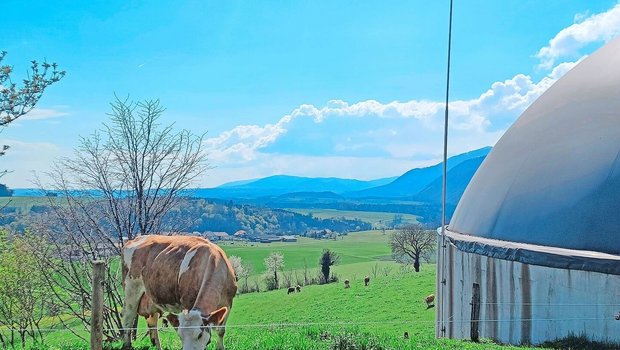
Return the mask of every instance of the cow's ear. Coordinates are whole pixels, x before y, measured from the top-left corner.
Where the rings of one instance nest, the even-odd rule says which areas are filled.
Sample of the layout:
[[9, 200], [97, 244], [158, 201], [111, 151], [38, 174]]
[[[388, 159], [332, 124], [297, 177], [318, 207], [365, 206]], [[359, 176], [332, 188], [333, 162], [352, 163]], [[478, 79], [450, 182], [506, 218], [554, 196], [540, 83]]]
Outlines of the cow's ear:
[[205, 320], [207, 324], [210, 324], [221, 325], [224, 321], [228, 311], [228, 308], [224, 306], [224, 307], [214, 311], [207, 316]]

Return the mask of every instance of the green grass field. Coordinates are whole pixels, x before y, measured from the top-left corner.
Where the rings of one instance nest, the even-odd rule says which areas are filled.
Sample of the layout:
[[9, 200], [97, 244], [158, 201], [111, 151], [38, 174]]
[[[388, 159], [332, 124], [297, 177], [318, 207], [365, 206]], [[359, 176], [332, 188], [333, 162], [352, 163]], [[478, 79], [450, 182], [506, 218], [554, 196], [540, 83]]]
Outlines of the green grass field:
[[221, 243], [220, 245], [226, 252], [228, 256], [238, 256], [253, 266], [255, 273], [259, 274], [265, 272], [264, 259], [272, 252], [281, 252], [284, 256], [285, 270], [303, 269], [306, 263], [309, 269], [318, 269], [318, 262], [323, 249], [330, 249], [338, 253], [341, 258], [340, 265], [335, 268], [352, 264], [385, 260], [390, 258], [391, 252], [387, 243], [389, 235], [389, 230], [384, 234], [380, 231], [363, 231], [352, 233], [346, 236], [342, 236], [336, 240], [322, 240], [300, 237], [297, 242], [291, 243], [280, 242], [274, 243], [251, 243], [247, 242]]
[[391, 213], [385, 212], [355, 211], [348, 211], [332, 209], [310, 209], [288, 208], [286, 210], [306, 215], [311, 214], [315, 217], [322, 219], [336, 218], [357, 219], [367, 222], [373, 225], [373, 227], [379, 227], [394, 220], [395, 215], [400, 215], [402, 218], [402, 223], [417, 223], [417, 216], [410, 214]]
[[[344, 289], [342, 282], [323, 285], [303, 286], [301, 293], [288, 294], [282, 289], [275, 291], [243, 294], [236, 296], [229, 320], [226, 338], [227, 349], [451, 349], [511, 349], [488, 342], [478, 344], [457, 340], [435, 339], [434, 334], [435, 309], [426, 309], [423, 298], [435, 290], [435, 264], [423, 264], [420, 274], [402, 269], [395, 263], [385, 259], [389, 256], [388, 237], [379, 231], [352, 233], [336, 241], [302, 239], [295, 243], [257, 244], [234, 244], [222, 245], [228, 255], [236, 255], [254, 265], [257, 279], [264, 269], [262, 260], [272, 251], [281, 251], [285, 257], [285, 269], [302, 269], [305, 259], [309, 267], [318, 272], [318, 258], [324, 248], [332, 249], [342, 256], [341, 263], [333, 268], [341, 280], [348, 278], [351, 282], [351, 289]], [[47, 333], [44, 345], [32, 346], [31, 350], [67, 350], [88, 349], [88, 345], [66, 330], [60, 330]], [[180, 340], [173, 330], [162, 330], [160, 334], [165, 349], [180, 349]], [[134, 344], [135, 349], [148, 349], [149, 343], [143, 330]], [[370, 287], [365, 287], [362, 281], [365, 275], [371, 275]], [[119, 349], [121, 343], [106, 344], [108, 349]], [[78, 323], [74, 323], [74, 329], [87, 336]], [[408, 341], [402, 337], [406, 330], [411, 337]], [[208, 349], [216, 348], [213, 343]], [[142, 320], [140, 326], [145, 327]]]

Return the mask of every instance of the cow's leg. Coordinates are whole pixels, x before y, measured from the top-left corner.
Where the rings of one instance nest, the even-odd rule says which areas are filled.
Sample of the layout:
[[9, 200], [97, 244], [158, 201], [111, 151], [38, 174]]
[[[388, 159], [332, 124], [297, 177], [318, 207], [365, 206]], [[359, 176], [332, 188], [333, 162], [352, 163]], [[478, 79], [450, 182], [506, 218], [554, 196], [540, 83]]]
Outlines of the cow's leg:
[[151, 344], [157, 348], [159, 350], [161, 350], [161, 345], [159, 340], [157, 327], [158, 323], [159, 313], [155, 313], [148, 317], [147, 320], [147, 324], [149, 331], [149, 335], [151, 342]]
[[[224, 321], [222, 322], [221, 327], [216, 328], [216, 332], [218, 336], [216, 349], [219, 350], [225, 350], [224, 343], [225, 330], [225, 326], [227, 322], [228, 314], [225, 317]], [[230, 311], [230, 306], [229, 309]]]
[[124, 330], [123, 334], [124, 342], [124, 349], [131, 349], [131, 338], [133, 325], [137, 317], [137, 312], [140, 300], [144, 291], [144, 286], [142, 281], [138, 279], [127, 278], [125, 281], [125, 298], [122, 313], [122, 323]]
[[222, 324], [222, 327], [218, 327], [216, 330], [218, 336], [216, 349], [217, 348], [219, 350], [225, 350], [224, 344], [225, 328]]

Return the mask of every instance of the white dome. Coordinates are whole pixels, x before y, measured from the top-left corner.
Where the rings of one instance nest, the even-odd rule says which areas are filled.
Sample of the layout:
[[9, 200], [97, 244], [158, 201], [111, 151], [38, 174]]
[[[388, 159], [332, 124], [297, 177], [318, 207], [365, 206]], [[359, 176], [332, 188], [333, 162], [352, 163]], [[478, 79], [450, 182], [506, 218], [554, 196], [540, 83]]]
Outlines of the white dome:
[[485, 238], [563, 248], [593, 251], [619, 255], [620, 249], [620, 38], [616, 38], [575, 67], [551, 87], [527, 109], [498, 142], [472, 179], [457, 207], [449, 226], [450, 231]]

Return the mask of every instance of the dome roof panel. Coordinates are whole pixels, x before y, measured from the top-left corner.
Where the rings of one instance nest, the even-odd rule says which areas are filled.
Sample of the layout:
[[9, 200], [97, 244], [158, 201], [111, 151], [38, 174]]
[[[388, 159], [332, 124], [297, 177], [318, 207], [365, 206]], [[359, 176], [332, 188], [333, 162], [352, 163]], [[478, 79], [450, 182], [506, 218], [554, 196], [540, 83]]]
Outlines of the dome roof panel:
[[489, 238], [564, 248], [589, 250], [620, 255], [620, 38], [616, 38], [575, 67], [551, 87], [523, 113], [498, 142], [474, 176], [459, 203], [449, 226], [452, 231]]

